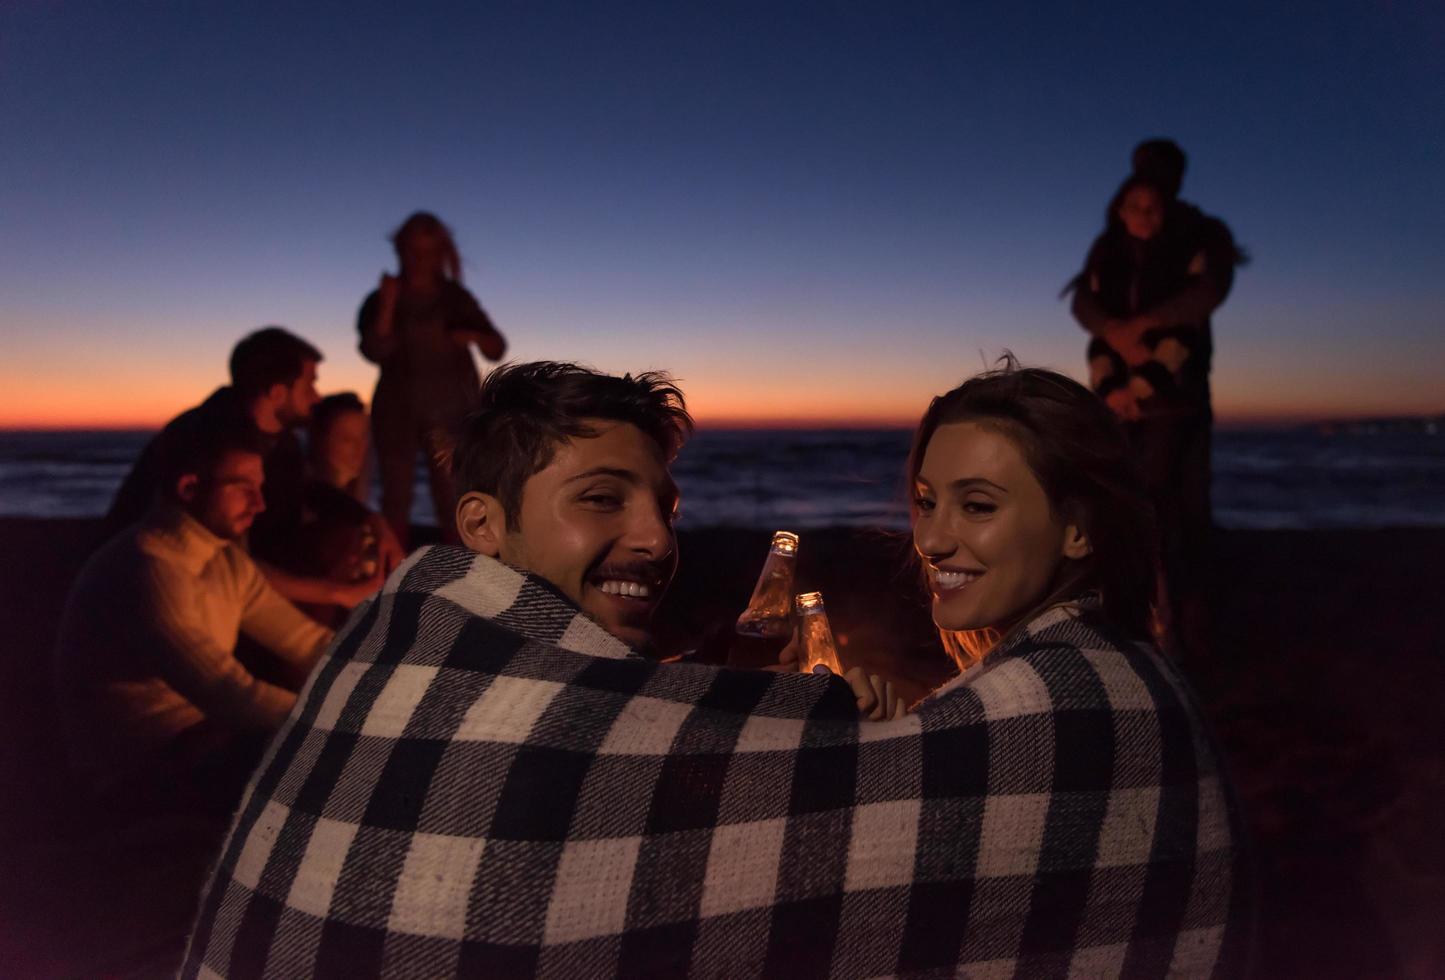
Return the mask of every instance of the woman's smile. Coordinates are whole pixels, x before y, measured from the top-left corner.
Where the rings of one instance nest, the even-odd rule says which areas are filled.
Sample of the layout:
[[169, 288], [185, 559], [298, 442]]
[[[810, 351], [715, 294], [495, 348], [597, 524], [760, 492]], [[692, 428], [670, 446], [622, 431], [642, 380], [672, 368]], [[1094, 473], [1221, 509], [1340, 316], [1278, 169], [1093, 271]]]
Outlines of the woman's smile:
[[984, 573], [979, 570], [953, 569], [940, 567], [928, 564], [928, 574], [932, 591], [936, 594], [952, 593], [960, 591], [975, 581]]

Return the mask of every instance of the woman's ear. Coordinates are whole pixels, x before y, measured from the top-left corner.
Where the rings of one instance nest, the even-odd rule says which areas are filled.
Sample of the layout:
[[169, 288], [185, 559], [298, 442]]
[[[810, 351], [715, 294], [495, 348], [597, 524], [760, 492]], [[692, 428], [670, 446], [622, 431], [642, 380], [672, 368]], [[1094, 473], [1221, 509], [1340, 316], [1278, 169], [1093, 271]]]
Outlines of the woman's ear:
[[499, 499], [491, 495], [475, 491], [469, 491], [461, 496], [458, 502], [455, 515], [457, 529], [462, 543], [469, 549], [494, 558], [499, 557], [502, 543], [506, 533], [505, 513]]
[[1067, 524], [1064, 530], [1062, 554], [1066, 558], [1078, 560], [1089, 556], [1092, 552], [1092, 547], [1085, 532], [1079, 524]]

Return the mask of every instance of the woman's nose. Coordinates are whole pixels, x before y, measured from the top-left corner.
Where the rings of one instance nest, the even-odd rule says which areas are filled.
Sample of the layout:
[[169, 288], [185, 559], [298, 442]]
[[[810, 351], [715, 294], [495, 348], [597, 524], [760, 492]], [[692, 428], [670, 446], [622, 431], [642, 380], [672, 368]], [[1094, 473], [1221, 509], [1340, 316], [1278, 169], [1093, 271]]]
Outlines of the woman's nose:
[[924, 557], [932, 559], [948, 556], [956, 550], [957, 544], [948, 533], [942, 522], [933, 517], [921, 517], [914, 522], [914, 541], [916, 550]]

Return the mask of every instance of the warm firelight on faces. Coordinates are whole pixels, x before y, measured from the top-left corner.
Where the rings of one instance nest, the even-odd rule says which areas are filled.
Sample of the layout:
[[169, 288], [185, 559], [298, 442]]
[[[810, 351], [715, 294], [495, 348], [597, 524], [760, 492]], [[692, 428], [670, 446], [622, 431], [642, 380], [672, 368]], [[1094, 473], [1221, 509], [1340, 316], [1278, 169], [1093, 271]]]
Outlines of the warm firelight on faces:
[[261, 455], [253, 452], [226, 452], [207, 475], [190, 474], [181, 477], [177, 484], [176, 495], [185, 510], [212, 533], [225, 540], [239, 540], [251, 526], [256, 516], [266, 509], [263, 496], [264, 468]]
[[343, 487], [360, 477], [365, 467], [370, 443], [370, 426], [369, 417], [365, 412], [349, 411], [338, 414], [330, 423], [315, 449], [315, 454], [319, 462], [333, 484]]
[[1014, 442], [996, 428], [971, 421], [940, 425], [928, 443], [914, 488], [914, 544], [926, 567], [935, 625], [949, 631], [992, 629], [1005, 631], [1047, 597], [1063, 562], [1087, 556], [1089, 547], [1077, 529], [1057, 518], [1044, 490]]
[[557, 447], [552, 462], [525, 481], [518, 522], [508, 526], [499, 499], [479, 492], [464, 493], [457, 507], [458, 530], [467, 546], [546, 579], [615, 636], [637, 649], [650, 645], [652, 617], [677, 567], [677, 543], [674, 525], [679, 496], [660, 446], [634, 425], [606, 420], [591, 420], [596, 437], [569, 439]]

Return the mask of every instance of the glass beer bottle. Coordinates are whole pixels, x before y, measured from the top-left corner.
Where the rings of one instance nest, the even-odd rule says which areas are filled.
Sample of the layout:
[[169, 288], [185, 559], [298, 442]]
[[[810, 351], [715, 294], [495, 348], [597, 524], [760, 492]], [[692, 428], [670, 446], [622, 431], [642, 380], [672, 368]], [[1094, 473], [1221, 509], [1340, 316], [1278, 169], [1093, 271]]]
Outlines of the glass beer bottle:
[[776, 531], [773, 536], [770, 549], [747, 607], [736, 622], [734, 642], [729, 652], [728, 665], [733, 667], [758, 668], [774, 665], [792, 635], [792, 602], [799, 535], [788, 531]]
[[835, 674], [842, 675], [843, 669], [820, 591], [797, 595], [796, 602], [800, 639], [799, 659], [801, 672], [811, 672], [815, 666], [822, 664]]

